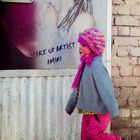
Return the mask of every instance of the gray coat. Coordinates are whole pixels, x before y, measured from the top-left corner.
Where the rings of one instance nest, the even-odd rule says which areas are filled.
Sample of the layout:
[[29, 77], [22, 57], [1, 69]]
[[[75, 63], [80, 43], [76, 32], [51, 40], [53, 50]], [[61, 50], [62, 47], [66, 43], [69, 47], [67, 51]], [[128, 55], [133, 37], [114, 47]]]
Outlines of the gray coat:
[[112, 87], [112, 82], [108, 73], [102, 62], [102, 57], [100, 56], [98, 56], [94, 58], [91, 66], [90, 67], [86, 66], [85, 66], [80, 83], [79, 94], [78, 93], [78, 97], [77, 101], [75, 97], [76, 93], [76, 89], [74, 89], [69, 99], [68, 103], [66, 107], [66, 111], [70, 114], [72, 113], [75, 107], [79, 108], [86, 111], [99, 113], [103, 113], [110, 112], [113, 118], [119, 114], [119, 110], [114, 94], [113, 85]]

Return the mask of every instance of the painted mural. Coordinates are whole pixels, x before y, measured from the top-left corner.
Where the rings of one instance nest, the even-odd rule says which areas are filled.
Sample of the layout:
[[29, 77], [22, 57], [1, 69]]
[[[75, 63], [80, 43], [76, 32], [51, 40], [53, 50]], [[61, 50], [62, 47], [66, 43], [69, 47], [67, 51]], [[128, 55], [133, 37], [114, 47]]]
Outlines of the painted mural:
[[66, 69], [77, 68], [79, 61], [78, 57], [79, 57], [77, 38], [78, 34], [86, 28], [88, 27], [95, 26], [99, 28], [106, 34], [106, 23], [107, 19], [106, 10], [106, 0], [34, 0], [29, 3], [8, 2], [4, 2], [0, 1], [0, 63], [0, 69]]

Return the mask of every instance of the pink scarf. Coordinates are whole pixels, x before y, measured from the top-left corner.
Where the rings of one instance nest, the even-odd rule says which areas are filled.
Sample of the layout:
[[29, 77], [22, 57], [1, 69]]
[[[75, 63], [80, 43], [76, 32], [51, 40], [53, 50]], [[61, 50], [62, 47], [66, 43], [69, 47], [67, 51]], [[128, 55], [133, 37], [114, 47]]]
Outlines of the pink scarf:
[[96, 55], [92, 53], [93, 54], [85, 55], [87, 56], [83, 56], [80, 58], [80, 62], [81, 62], [78, 68], [78, 70], [76, 74], [72, 84], [72, 88], [79, 88], [79, 86], [82, 75], [85, 65], [88, 65], [86, 66], [90, 67], [92, 63], [92, 61]]

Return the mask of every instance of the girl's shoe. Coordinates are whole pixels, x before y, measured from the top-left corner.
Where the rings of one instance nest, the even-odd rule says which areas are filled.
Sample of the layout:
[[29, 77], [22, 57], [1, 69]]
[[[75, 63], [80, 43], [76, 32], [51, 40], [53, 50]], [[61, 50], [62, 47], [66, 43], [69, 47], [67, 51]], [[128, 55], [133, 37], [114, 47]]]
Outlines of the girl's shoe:
[[122, 140], [126, 140], [126, 138], [122, 137]]

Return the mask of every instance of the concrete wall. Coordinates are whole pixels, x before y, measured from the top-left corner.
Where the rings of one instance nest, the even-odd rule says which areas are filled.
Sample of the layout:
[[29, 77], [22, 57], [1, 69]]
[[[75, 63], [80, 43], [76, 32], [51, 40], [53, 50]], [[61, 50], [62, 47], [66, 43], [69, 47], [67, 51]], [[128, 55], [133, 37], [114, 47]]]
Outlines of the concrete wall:
[[[80, 140], [80, 127], [81, 115], [75, 112], [70, 116], [66, 114], [65, 109], [66, 104], [71, 92], [70, 87], [75, 71], [73, 70], [58, 70], [52, 71], [42, 70], [32, 70], [27, 72], [26, 70], [16, 71], [10, 71], [12, 72], [6, 71], [1, 71], [0, 74], [0, 133], [0, 140]], [[7, 74], [9, 72], [9, 76]]]
[[120, 108], [121, 108], [121, 112], [120, 116], [112, 121], [112, 129], [115, 133], [120, 134], [127, 137], [128, 139], [129, 140], [139, 140], [140, 138], [140, 1], [138, 0], [113, 0], [113, 8], [112, 29], [112, 76], [114, 84], [115, 89], [117, 94], [116, 94]]

